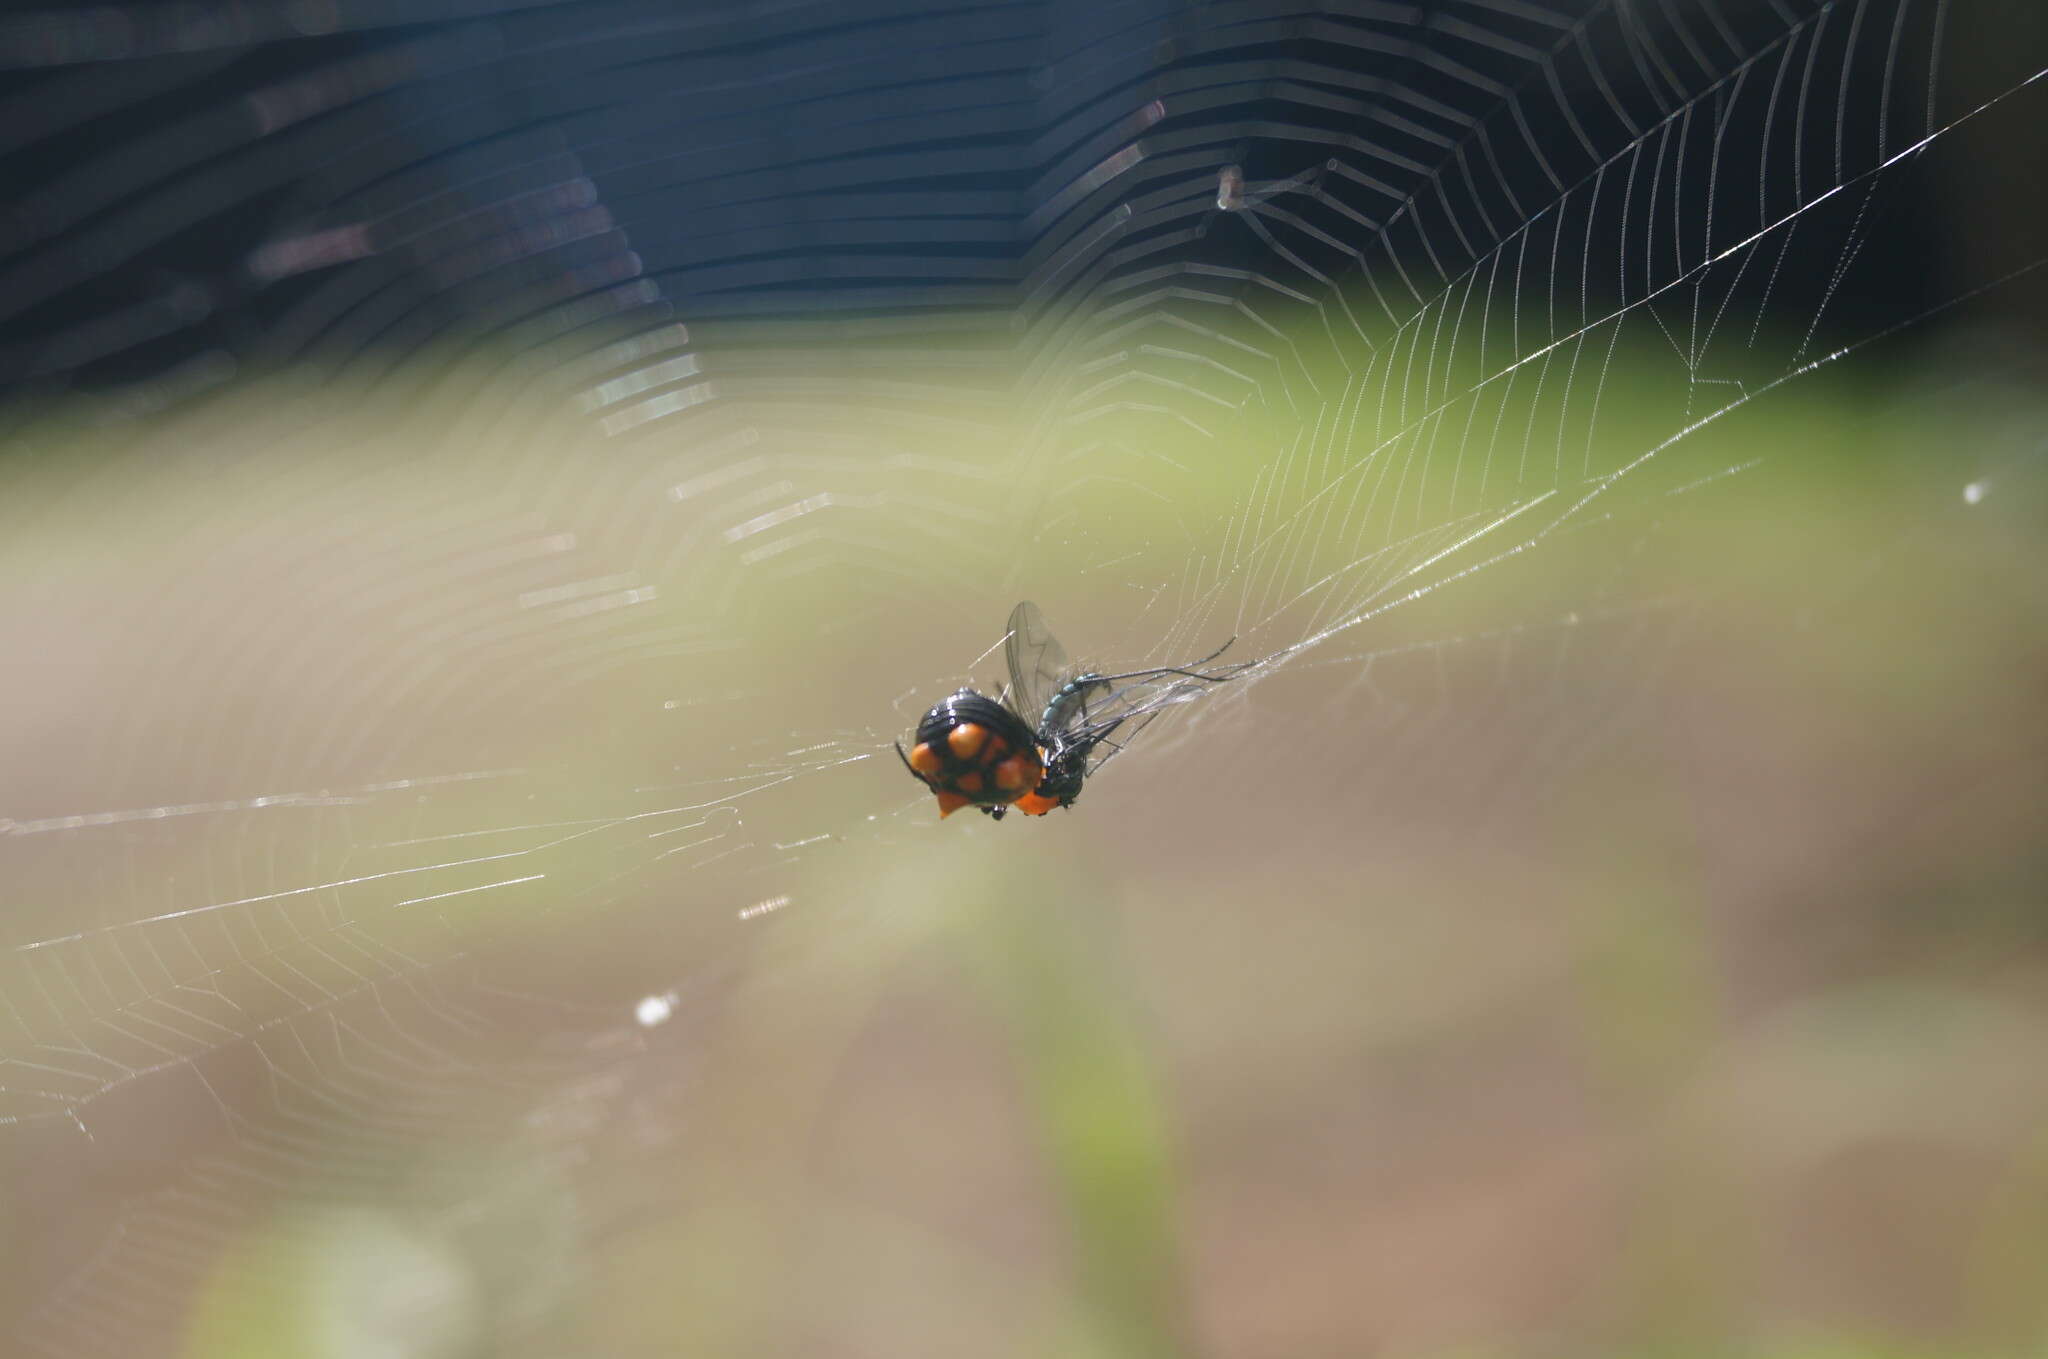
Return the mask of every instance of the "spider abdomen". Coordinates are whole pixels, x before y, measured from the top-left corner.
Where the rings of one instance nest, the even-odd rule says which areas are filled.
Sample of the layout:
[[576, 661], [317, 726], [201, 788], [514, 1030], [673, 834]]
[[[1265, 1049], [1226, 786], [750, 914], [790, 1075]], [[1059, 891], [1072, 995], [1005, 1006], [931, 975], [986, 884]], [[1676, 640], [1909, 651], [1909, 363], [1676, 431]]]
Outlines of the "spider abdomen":
[[963, 806], [976, 805], [995, 814], [1035, 791], [1045, 770], [1035, 736], [1021, 718], [999, 703], [971, 689], [962, 689], [935, 704], [917, 726], [914, 745], [904, 761], [931, 788], [938, 798], [942, 817]]

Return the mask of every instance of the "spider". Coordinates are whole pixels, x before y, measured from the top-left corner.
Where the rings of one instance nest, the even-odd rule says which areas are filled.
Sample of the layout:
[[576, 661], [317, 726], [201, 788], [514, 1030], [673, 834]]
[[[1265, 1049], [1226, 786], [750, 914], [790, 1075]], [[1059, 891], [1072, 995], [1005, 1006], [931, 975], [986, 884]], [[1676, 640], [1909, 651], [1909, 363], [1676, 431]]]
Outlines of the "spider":
[[910, 752], [895, 747], [906, 768], [936, 794], [942, 818], [965, 806], [975, 806], [997, 820], [1012, 806], [1034, 817], [1075, 803], [1087, 776], [1123, 744], [1110, 737], [1128, 722], [1126, 741], [1166, 707], [1186, 700], [1202, 687], [1234, 678], [1251, 664], [1245, 661], [1208, 674], [1202, 670], [1236, 640], [1187, 665], [1138, 669], [1119, 673], [1075, 672], [1036, 605], [1026, 600], [1012, 610], [1004, 652], [1010, 679], [999, 701], [966, 687], [940, 701], [920, 720]]

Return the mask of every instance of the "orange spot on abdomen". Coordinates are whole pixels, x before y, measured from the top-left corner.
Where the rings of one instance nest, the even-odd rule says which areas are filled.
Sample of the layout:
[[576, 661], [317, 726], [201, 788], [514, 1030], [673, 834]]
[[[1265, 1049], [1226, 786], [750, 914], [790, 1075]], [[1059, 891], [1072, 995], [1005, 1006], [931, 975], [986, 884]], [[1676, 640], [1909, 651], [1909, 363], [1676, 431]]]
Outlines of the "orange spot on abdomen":
[[997, 787], [1006, 791], [1015, 791], [1035, 786], [1039, 776], [1039, 770], [1036, 761], [1020, 755], [1003, 761], [995, 767], [994, 776]]

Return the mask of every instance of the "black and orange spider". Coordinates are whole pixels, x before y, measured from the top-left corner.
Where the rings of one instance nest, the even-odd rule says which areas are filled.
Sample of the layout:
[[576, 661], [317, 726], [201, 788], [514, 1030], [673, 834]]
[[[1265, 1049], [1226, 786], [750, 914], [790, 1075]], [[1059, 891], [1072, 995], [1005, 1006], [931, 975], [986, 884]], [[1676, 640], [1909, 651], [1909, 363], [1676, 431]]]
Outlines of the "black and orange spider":
[[937, 795], [941, 817], [970, 804], [999, 820], [1012, 805], [1031, 816], [1074, 804], [1087, 777], [1125, 743], [1110, 739], [1126, 723], [1125, 742], [1167, 706], [1185, 701], [1202, 688], [1236, 677], [1250, 662], [1206, 674], [1202, 669], [1232, 643], [1186, 665], [1137, 669], [1118, 673], [1076, 672], [1035, 604], [1025, 600], [1012, 611], [1004, 650], [1010, 679], [1000, 701], [964, 687], [930, 709], [918, 725], [911, 751], [896, 748], [907, 769]]

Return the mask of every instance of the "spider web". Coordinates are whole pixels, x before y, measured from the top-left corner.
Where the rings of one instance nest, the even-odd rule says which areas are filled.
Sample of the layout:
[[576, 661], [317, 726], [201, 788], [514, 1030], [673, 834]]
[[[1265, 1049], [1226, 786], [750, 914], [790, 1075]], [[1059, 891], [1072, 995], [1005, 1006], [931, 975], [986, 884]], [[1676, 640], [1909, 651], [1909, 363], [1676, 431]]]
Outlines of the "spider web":
[[[372, 6], [47, 10], [1, 28], [18, 199], [1, 240], [13, 457], [4, 518], [11, 591], [0, 1108], [23, 1238], [12, 1296], [29, 1353], [170, 1354], [224, 1271], [287, 1245], [387, 1263], [336, 1283], [336, 1354], [406, 1326], [403, 1353], [540, 1352], [600, 1256], [647, 1218], [702, 1209], [648, 1174], [695, 1135], [706, 1035], [747, 977], [799, 991], [939, 854], [1165, 860], [1159, 829], [1195, 772], [1256, 802], [1326, 795], [1273, 760], [1272, 733], [1309, 721], [1376, 767], [1360, 806], [1389, 809], [1439, 785], [1469, 836], [1615, 739], [1737, 554], [1668, 578], [1642, 568], [1643, 545], [1740, 512], [1759, 481], [1806, 475], [1794, 425], [1814, 393], [1870, 393], [1963, 318], [2029, 315], [2045, 255], [2019, 223], [1977, 220], [1969, 252], [1937, 245], [1931, 219], [2019, 210], [1960, 188], [2048, 116], [2041, 52], [2009, 49], [1956, 70], [1951, 6], [1931, 0], [890, 9], [842, 22], [826, 10], [445, 5], [391, 28]], [[1006, 611], [1027, 596], [1096, 669], [1185, 664], [1232, 637], [1246, 671], [1162, 715], [1063, 819], [943, 828], [888, 750], [930, 702], [964, 681], [997, 691]]]

